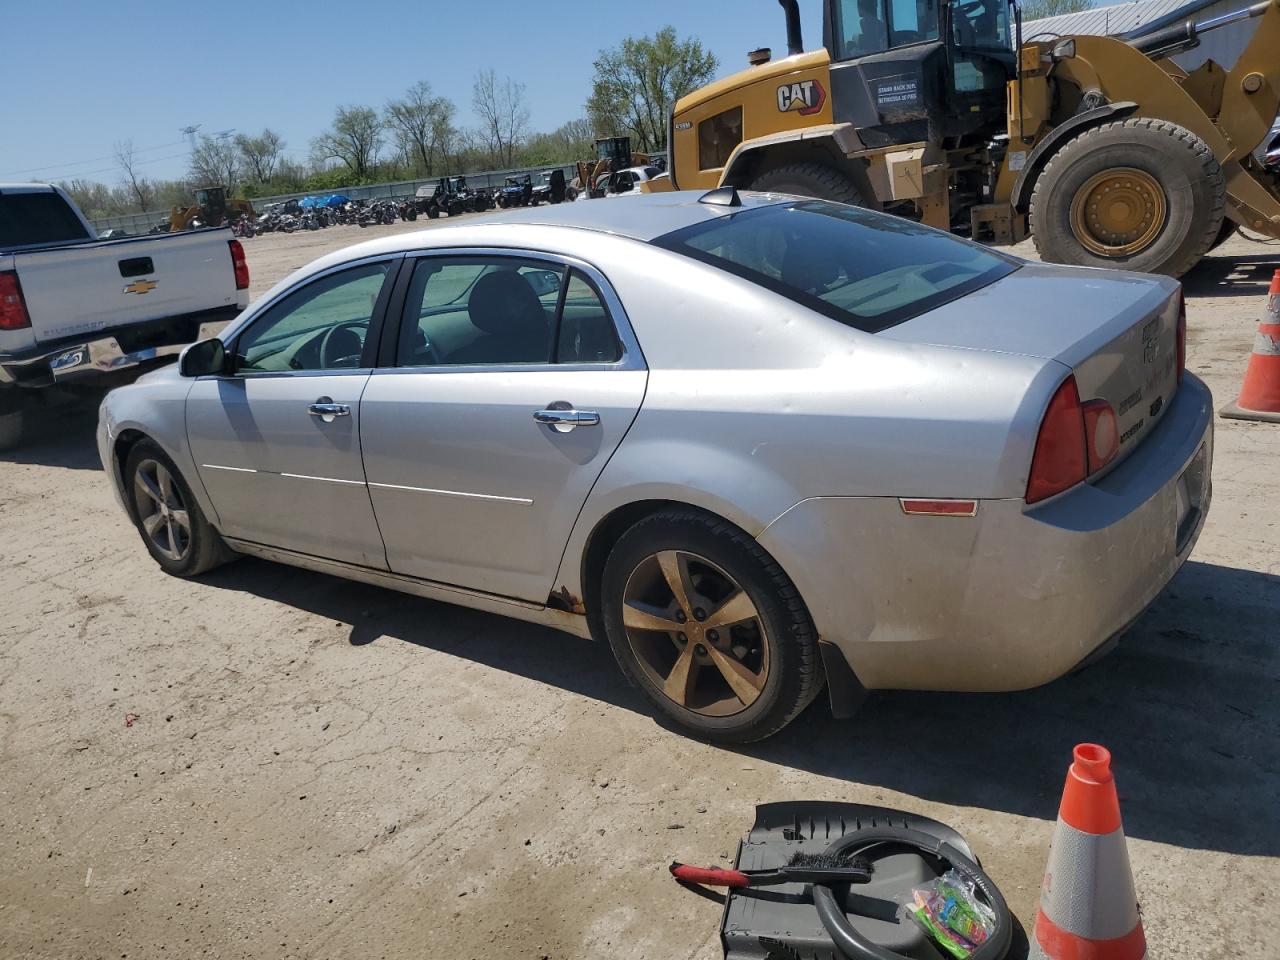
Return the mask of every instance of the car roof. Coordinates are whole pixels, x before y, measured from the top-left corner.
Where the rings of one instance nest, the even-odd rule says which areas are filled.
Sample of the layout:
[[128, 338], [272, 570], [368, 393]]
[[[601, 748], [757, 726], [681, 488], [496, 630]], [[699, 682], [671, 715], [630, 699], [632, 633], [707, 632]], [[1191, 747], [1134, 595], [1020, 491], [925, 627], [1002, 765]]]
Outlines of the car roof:
[[721, 204], [698, 202], [708, 191], [680, 191], [649, 194], [634, 194], [618, 200], [583, 199], [569, 203], [510, 209], [487, 215], [481, 220], [467, 221], [466, 224], [491, 226], [506, 224], [558, 226], [603, 232], [647, 242], [676, 230], [709, 220], [720, 218], [745, 209], [774, 205], [795, 199], [774, 194], [740, 192], [741, 207], [731, 207]]

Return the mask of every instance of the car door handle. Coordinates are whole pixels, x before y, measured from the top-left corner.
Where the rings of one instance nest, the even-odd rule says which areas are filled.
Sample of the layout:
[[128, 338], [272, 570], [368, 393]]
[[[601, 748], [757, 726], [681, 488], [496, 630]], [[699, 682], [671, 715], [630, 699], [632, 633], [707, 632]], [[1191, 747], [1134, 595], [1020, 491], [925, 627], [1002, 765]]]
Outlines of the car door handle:
[[326, 423], [332, 422], [335, 418], [349, 416], [351, 412], [350, 405], [332, 402], [329, 398], [323, 397], [308, 406], [308, 412], [313, 416], [319, 417]]
[[536, 422], [548, 425], [561, 432], [566, 432], [578, 426], [597, 425], [601, 422], [598, 412], [569, 409], [542, 409], [534, 412], [533, 417]]

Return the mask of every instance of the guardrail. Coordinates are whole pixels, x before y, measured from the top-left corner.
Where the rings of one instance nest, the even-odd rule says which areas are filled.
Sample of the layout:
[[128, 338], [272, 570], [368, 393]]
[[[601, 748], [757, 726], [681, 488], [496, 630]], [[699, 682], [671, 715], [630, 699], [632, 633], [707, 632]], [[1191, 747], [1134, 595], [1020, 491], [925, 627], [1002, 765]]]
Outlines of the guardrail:
[[[440, 181], [440, 175], [425, 178], [387, 182], [378, 184], [316, 190], [265, 197], [251, 198], [255, 209], [260, 210], [272, 204], [301, 199], [307, 196], [323, 196], [337, 193], [356, 199], [369, 200], [414, 195], [419, 187], [425, 185], [433, 187]], [[576, 165], [563, 164], [448, 175], [465, 177], [469, 186], [490, 189], [504, 185], [507, 177], [521, 178], [526, 174], [534, 176], [556, 169], [563, 170], [567, 180], [576, 176]], [[108, 229], [120, 229], [135, 235], [146, 233], [159, 222], [169, 217], [170, 210], [158, 210], [150, 212], [91, 218], [91, 222], [101, 232]], [[653, 154], [655, 159], [666, 154]]]

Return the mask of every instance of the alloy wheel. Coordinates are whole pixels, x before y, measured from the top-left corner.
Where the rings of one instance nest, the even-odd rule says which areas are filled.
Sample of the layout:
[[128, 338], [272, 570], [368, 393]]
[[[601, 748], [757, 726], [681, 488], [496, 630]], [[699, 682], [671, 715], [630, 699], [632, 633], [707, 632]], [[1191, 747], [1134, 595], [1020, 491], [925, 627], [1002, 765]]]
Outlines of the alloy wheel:
[[631, 649], [648, 680], [669, 699], [684, 709], [705, 716], [728, 717], [749, 708], [759, 697], [768, 679], [770, 666], [769, 641], [764, 621], [746, 591], [722, 568], [701, 556], [681, 550], [664, 550], [646, 557], [633, 569], [624, 588], [622, 620]]
[[134, 476], [134, 503], [145, 535], [159, 554], [172, 561], [182, 561], [191, 550], [191, 522], [189, 513], [178, 486], [170, 472], [163, 464], [151, 459], [140, 462]]

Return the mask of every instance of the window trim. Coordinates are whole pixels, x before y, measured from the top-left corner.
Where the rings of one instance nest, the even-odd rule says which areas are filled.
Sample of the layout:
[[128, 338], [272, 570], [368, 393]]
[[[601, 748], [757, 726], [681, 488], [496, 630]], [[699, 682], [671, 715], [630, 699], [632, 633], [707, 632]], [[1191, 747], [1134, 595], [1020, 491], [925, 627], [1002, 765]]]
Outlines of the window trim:
[[[642, 351], [621, 301], [603, 273], [595, 266], [570, 255], [528, 248], [480, 246], [472, 247], [449, 246], [408, 251], [386, 310], [386, 320], [374, 373], [396, 375], [419, 374], [443, 375], [465, 373], [502, 372], [637, 370], [648, 369]], [[412, 276], [420, 260], [435, 258], [456, 258], [470, 256], [542, 261], [564, 269], [561, 299], [567, 286], [570, 269], [576, 269], [594, 286], [613, 325], [615, 335], [622, 349], [620, 359], [612, 362], [543, 363], [489, 364], [444, 364], [417, 366], [402, 366], [397, 363], [397, 349], [406, 315], [406, 299]], [[558, 340], [558, 322], [552, 340]]]
[[[230, 372], [211, 376], [216, 379], [245, 379], [274, 377], [367, 375], [381, 345], [387, 310], [393, 289], [398, 281], [404, 257], [403, 253], [362, 258], [338, 264], [309, 276], [300, 282], [286, 287], [253, 308], [251, 316], [245, 317], [223, 341], [231, 366]], [[360, 367], [312, 370], [260, 371], [240, 371], [235, 364], [240, 338], [262, 320], [269, 311], [289, 297], [335, 274], [370, 264], [383, 262], [390, 263], [371, 316], [369, 330], [365, 340]]]

